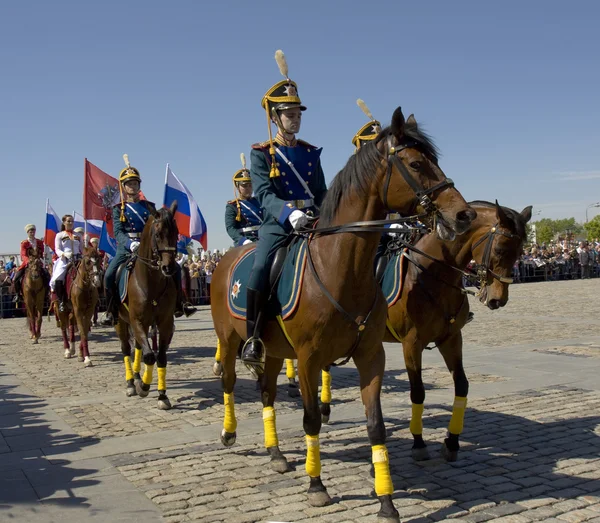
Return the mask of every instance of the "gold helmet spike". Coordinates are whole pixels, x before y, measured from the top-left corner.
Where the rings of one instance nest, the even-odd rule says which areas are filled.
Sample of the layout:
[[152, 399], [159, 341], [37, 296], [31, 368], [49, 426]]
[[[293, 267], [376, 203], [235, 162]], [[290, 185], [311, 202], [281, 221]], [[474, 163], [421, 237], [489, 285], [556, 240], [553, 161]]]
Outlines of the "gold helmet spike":
[[363, 100], [359, 98], [356, 102], [359, 107], [365, 114], [369, 119], [373, 121], [375, 120], [372, 114]]
[[289, 80], [288, 71], [288, 67], [286, 59], [284, 54], [282, 50], [277, 50], [275, 54], [275, 59], [279, 68], [280, 73], [288, 80]]

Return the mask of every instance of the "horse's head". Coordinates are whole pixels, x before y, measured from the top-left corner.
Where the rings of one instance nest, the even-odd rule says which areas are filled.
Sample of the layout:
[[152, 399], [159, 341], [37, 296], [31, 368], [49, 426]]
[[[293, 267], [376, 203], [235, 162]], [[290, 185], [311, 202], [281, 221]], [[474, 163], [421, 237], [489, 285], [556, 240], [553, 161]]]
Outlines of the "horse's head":
[[454, 187], [454, 182], [447, 177], [438, 165], [438, 152], [430, 137], [419, 129], [413, 114], [406, 121], [399, 106], [393, 114], [391, 126], [383, 130], [376, 140], [376, 146], [380, 153], [386, 157], [385, 166], [386, 171], [380, 189], [380, 195], [383, 203], [387, 210], [408, 214], [415, 210], [423, 210], [427, 215], [428, 225], [437, 232], [438, 236], [444, 240], [452, 240], [455, 234], [463, 234], [476, 217], [476, 211], [469, 206], [462, 196]]
[[174, 218], [177, 208], [177, 200], [167, 209], [163, 208], [153, 213], [152, 232], [152, 254], [153, 258], [157, 263], [163, 275], [170, 277], [174, 275], [177, 269], [176, 263], [178, 234], [179, 236], [177, 225]]
[[92, 284], [97, 288], [102, 287], [102, 257], [93, 249], [84, 248], [83, 258], [81, 262], [80, 269], [84, 270], [87, 275], [91, 280]]
[[477, 223], [481, 223], [474, 234], [474, 240], [472, 246], [472, 255], [477, 264], [477, 272], [481, 287], [479, 300], [492, 310], [505, 306], [508, 300], [508, 285], [513, 282], [512, 273], [514, 264], [522, 252], [523, 244], [526, 238], [526, 223], [531, 219], [532, 207], [528, 206], [521, 213], [505, 207], [501, 207], [496, 200], [495, 206], [484, 202], [470, 202], [477, 208], [479, 217]]

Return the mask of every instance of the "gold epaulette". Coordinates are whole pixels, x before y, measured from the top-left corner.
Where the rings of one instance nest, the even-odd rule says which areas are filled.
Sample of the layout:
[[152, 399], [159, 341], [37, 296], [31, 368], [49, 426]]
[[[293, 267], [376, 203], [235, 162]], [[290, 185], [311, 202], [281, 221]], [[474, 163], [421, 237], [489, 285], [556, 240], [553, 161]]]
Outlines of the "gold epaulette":
[[267, 139], [267, 141], [256, 143], [251, 146], [252, 149], [261, 149], [268, 148], [270, 147], [270, 143]]

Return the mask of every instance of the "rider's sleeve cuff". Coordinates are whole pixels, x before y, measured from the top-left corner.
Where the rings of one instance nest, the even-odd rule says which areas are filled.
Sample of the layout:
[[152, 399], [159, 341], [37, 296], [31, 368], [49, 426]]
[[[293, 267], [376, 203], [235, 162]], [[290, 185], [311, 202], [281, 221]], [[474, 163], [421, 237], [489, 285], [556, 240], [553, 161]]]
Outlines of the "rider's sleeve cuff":
[[279, 216], [278, 220], [283, 226], [288, 219], [290, 215], [293, 211], [298, 210], [296, 207], [291, 204], [287, 203], [282, 207], [282, 210]]

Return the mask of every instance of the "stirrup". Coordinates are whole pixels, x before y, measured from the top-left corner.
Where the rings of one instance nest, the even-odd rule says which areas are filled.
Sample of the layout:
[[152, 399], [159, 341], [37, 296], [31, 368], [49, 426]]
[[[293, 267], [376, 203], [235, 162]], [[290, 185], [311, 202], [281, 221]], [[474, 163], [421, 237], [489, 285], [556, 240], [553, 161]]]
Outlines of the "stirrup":
[[[251, 337], [247, 339], [242, 348], [240, 358], [242, 362], [254, 377], [258, 380], [260, 375], [264, 374], [264, 370], [266, 354], [266, 349], [264, 343], [261, 338]], [[243, 360], [243, 357], [246, 346], [253, 341], [260, 343], [261, 347], [261, 356], [260, 361], [252, 362]]]

